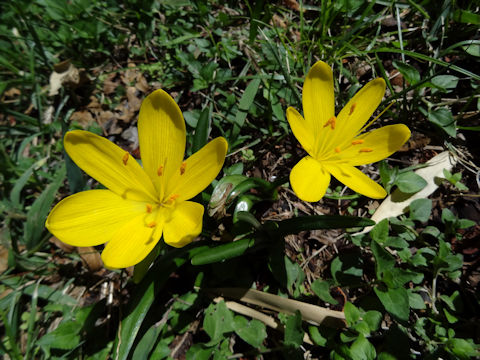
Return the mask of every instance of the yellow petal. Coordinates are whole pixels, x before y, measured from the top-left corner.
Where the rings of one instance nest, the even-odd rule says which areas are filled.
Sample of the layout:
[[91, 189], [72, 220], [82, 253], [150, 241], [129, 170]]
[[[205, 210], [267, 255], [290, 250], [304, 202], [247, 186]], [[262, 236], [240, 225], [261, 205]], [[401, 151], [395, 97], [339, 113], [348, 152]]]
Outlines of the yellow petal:
[[355, 166], [368, 164], [376, 162], [386, 158], [401, 148], [401, 146], [410, 138], [410, 131], [407, 126], [400, 124], [396, 124], [383, 127], [361, 135], [354, 139], [354, 142], [364, 141], [360, 144], [352, 145], [347, 149], [340, 152], [340, 158]]
[[130, 154], [105, 138], [99, 136], [89, 132], [80, 130], [69, 131], [65, 136], [64, 141], [65, 149], [74, 162], [88, 174], [109, 189], [118, 195], [126, 199], [140, 201], [154, 200], [156, 197], [156, 192], [149, 178], [142, 168]]
[[140, 148], [142, 163], [145, 170], [152, 180], [161, 198], [164, 198], [165, 185], [167, 181], [173, 174], [179, 170], [184, 156], [186, 137], [185, 123], [181, 112], [178, 106], [172, 98], [164, 90], [156, 90], [143, 100], [140, 110], [138, 124], [138, 128]]
[[359, 91], [355, 95], [340, 112], [336, 120], [335, 130], [331, 131], [329, 137], [322, 143], [321, 151], [318, 153], [320, 158], [337, 146], [342, 148], [357, 135], [362, 128], [372, 115], [379, 105], [385, 93], [385, 80], [378, 78], [369, 82]]
[[328, 171], [338, 180], [351, 189], [365, 196], [376, 199], [384, 198], [387, 194], [385, 190], [378, 184], [372, 180], [357, 168], [347, 164], [340, 164], [324, 163], [324, 168]]
[[72, 195], [62, 200], [53, 208], [48, 217], [45, 224], [48, 230], [60, 240], [70, 245], [83, 247], [99, 245], [111, 240], [114, 234], [127, 222], [139, 214], [145, 211], [145, 207], [144, 203], [125, 200], [111, 191], [107, 190], [90, 190]]
[[222, 137], [218, 137], [207, 144], [185, 161], [182, 167], [182, 172], [179, 168], [169, 180], [167, 186], [167, 190], [165, 194], [167, 198], [173, 195], [178, 195], [177, 201], [181, 201], [190, 199], [202, 191], [213, 181], [220, 171], [224, 162], [228, 146], [227, 141]]
[[[333, 79], [333, 74], [331, 68], [324, 62], [318, 60], [312, 67], [308, 73], [303, 86], [303, 90], [302, 99], [304, 116], [307, 123], [306, 129], [311, 132], [317, 146], [322, 143], [325, 136], [328, 136], [332, 130], [330, 126], [324, 126], [335, 114]], [[318, 153], [318, 149], [313, 149], [314, 153]]]
[[179, 248], [191, 243], [201, 232], [202, 228], [202, 219], [204, 210], [203, 206], [197, 203], [188, 201], [178, 203], [170, 217], [166, 221], [163, 234], [165, 243], [171, 246]]
[[330, 182], [330, 174], [326, 172], [322, 165], [310, 156], [306, 156], [295, 165], [290, 174], [290, 180], [294, 193], [302, 200], [312, 202], [318, 201], [323, 197]]
[[305, 150], [309, 155], [314, 155], [314, 151], [315, 143], [314, 135], [312, 131], [309, 127], [306, 120], [300, 115], [296, 109], [289, 107], [286, 113], [288, 121], [294, 135]]
[[161, 231], [163, 223], [157, 219], [156, 226], [153, 226], [154, 222], [152, 222], [148, 219], [148, 215], [142, 214], [131, 219], [126, 223], [114, 234], [112, 238], [106, 245], [101, 256], [105, 266], [114, 269], [124, 268], [135, 265], [142, 261], [152, 250], [158, 242], [161, 236]]

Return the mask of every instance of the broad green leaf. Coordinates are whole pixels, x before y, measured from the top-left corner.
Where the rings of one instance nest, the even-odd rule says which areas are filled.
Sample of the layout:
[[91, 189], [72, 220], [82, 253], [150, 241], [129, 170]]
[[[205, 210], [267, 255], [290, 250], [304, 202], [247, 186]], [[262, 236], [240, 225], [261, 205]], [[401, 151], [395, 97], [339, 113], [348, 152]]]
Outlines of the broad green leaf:
[[392, 269], [395, 265], [395, 258], [389, 253], [380, 245], [375, 241], [371, 241], [371, 249], [375, 259], [375, 263], [376, 275], [378, 280], [382, 280], [384, 272]]
[[239, 136], [240, 131], [243, 126], [249, 110], [252, 105], [256, 95], [261, 82], [261, 78], [256, 78], [251, 81], [248, 85], [243, 94], [239, 102], [239, 108], [234, 121], [234, 125], [231, 133], [231, 137], [227, 140], [233, 141]]
[[201, 113], [198, 121], [195, 128], [195, 132], [193, 138], [192, 153], [194, 153], [201, 149], [205, 145], [207, 144], [210, 130], [210, 120], [213, 106], [211, 103], [210, 106], [204, 108], [204, 109]]
[[387, 240], [389, 232], [389, 223], [388, 218], [381, 220], [377, 225], [376, 223], [375, 227], [370, 231], [370, 237], [378, 243], [382, 244], [383, 243]]
[[63, 165], [58, 171], [52, 183], [46, 187], [46, 188], [34, 202], [27, 215], [27, 220], [25, 224], [25, 242], [28, 249], [32, 249], [37, 246], [43, 234], [45, 221], [49, 212], [57, 191], [63, 183], [66, 173], [66, 169]]
[[374, 310], [370, 310], [365, 313], [362, 317], [362, 318], [368, 325], [371, 332], [374, 332], [378, 330], [380, 326], [383, 316], [379, 311]]
[[205, 331], [209, 336], [211, 340], [209, 344], [216, 344], [220, 342], [224, 338], [224, 334], [230, 332], [234, 330], [234, 321], [233, 314], [227, 307], [223, 300], [216, 304], [211, 303], [205, 311], [205, 315], [203, 325]]
[[195, 344], [189, 348], [186, 354], [186, 360], [208, 360], [212, 357], [211, 356], [213, 352], [214, 354], [215, 348], [210, 348], [206, 347], [202, 344]]
[[387, 288], [383, 286], [379, 286], [374, 288], [375, 292], [385, 309], [396, 318], [402, 321], [407, 321], [409, 317], [409, 299], [407, 290], [402, 287], [400, 288]]
[[352, 326], [360, 320], [362, 315], [361, 311], [354, 305], [350, 302], [346, 302], [344, 308], [345, 318], [349, 326]]
[[416, 220], [422, 222], [427, 222], [430, 217], [431, 212], [432, 208], [432, 201], [429, 199], [417, 199], [413, 201], [412, 201], [409, 206], [410, 213], [410, 217], [412, 220]]
[[395, 183], [401, 192], [410, 194], [411, 193], [415, 193], [423, 189], [427, 184], [427, 182], [421, 176], [416, 174], [410, 171], [399, 174], [395, 182]]
[[80, 331], [82, 329], [82, 325], [77, 323], [76, 321], [69, 321], [61, 324], [53, 331], [46, 334], [37, 341], [37, 345], [44, 347], [65, 350], [70, 350], [75, 348], [79, 345], [81, 340]]
[[363, 334], [359, 334], [358, 338], [354, 342], [351, 346], [349, 350], [351, 358], [357, 360], [370, 360], [376, 358], [376, 351], [374, 346], [367, 340]]
[[422, 310], [426, 308], [425, 302], [420, 294], [416, 293], [412, 289], [408, 289], [409, 305], [412, 309]]
[[318, 327], [312, 325], [310, 326], [309, 327], [309, 333], [310, 337], [316, 345], [321, 346], [323, 347], [327, 345], [327, 338], [324, 337], [320, 332]]
[[239, 337], [252, 346], [257, 348], [261, 346], [263, 342], [267, 335], [266, 328], [265, 324], [258, 320], [254, 319], [248, 321], [245, 317], [241, 316], [235, 316], [234, 321], [234, 327], [235, 331]]
[[427, 116], [429, 121], [433, 123], [439, 127], [444, 131], [451, 137], [456, 137], [456, 122], [450, 110], [445, 108], [441, 108], [429, 111]]
[[[444, 91], [455, 89], [458, 83], [459, 79], [458, 77], [451, 75], [439, 75], [432, 78], [431, 81], [436, 86]], [[432, 91], [434, 90], [436, 89], [432, 89]]]
[[321, 300], [334, 305], [338, 304], [338, 301], [333, 298], [330, 293], [330, 282], [317, 279], [311, 285], [312, 290]]
[[126, 316], [121, 321], [118, 334], [114, 346], [114, 358], [118, 360], [124, 360], [128, 358], [131, 349], [142, 324], [155, 298], [162, 288], [172, 272], [186, 262], [189, 250], [184, 248], [168, 252], [163, 256], [158, 259], [157, 263], [153, 265], [147, 275], [136, 288], [129, 302], [127, 309], [124, 313]]
[[285, 325], [284, 344], [288, 346], [299, 347], [303, 343], [304, 331], [302, 327], [302, 318], [300, 313], [297, 309], [295, 315], [288, 316]]
[[348, 254], [340, 254], [339, 256], [335, 257], [331, 264], [331, 270], [332, 276], [336, 283], [340, 285], [351, 285], [360, 283], [362, 280], [361, 278], [363, 274], [363, 261], [359, 254], [352, 253]]
[[420, 81], [420, 74], [417, 69], [413, 67], [413, 66], [403, 62], [397, 61], [393, 61], [393, 65], [404, 77], [408, 82], [410, 85], [414, 85]]

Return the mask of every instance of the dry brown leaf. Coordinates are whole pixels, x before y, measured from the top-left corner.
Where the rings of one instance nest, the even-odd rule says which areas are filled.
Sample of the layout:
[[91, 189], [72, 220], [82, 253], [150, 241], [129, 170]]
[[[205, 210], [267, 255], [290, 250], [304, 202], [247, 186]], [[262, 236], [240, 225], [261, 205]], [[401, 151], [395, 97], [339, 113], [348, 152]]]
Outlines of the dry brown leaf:
[[2, 245], [0, 245], [0, 274], [4, 272], [4, 271], [8, 269], [8, 254], [9, 252], [7, 248], [6, 248]]
[[78, 254], [79, 254], [82, 259], [91, 271], [94, 272], [99, 270], [103, 267], [103, 263], [100, 255], [96, 249], [92, 247], [77, 247]]
[[136, 87], [129, 86], [127, 89], [127, 96], [129, 107], [132, 112], [135, 112], [139, 110], [141, 105], [141, 101], [136, 95], [137, 91]]
[[135, 85], [136, 88], [146, 94], [147, 93], [150, 91], [150, 86], [149, 86], [147, 81], [143, 75], [141, 74], [140, 73], [137, 77], [137, 81]]
[[64, 71], [60, 72], [55, 71], [50, 75], [49, 86], [50, 84], [49, 94], [47, 95], [52, 96], [57, 95], [60, 89], [64, 86], [77, 86], [80, 82], [80, 73], [78, 69], [72, 64], [68, 61], [59, 64], [58, 69]]
[[279, 312], [290, 314], [295, 314], [296, 310], [300, 311], [303, 320], [320, 325], [320, 324], [335, 328], [341, 328], [345, 326], [345, 317], [344, 312], [332, 310], [315, 305], [299, 301], [286, 298], [252, 289], [236, 288], [217, 288], [208, 290], [221, 296], [236, 299], [236, 300], [252, 304]]
[[71, 116], [70, 120], [78, 122], [81, 126], [85, 128], [92, 124], [94, 121], [94, 119], [91, 113], [87, 110], [79, 110], [81, 111], [74, 112]]
[[63, 242], [54, 236], [52, 236], [51, 238], [50, 236], [49, 242], [53, 244], [57, 247], [64, 251], [64, 252], [69, 253], [74, 252], [72, 251], [76, 248]]
[[284, 3], [286, 7], [291, 9], [292, 10], [298, 11], [300, 10], [300, 6], [298, 2], [295, 0], [284, 0]]

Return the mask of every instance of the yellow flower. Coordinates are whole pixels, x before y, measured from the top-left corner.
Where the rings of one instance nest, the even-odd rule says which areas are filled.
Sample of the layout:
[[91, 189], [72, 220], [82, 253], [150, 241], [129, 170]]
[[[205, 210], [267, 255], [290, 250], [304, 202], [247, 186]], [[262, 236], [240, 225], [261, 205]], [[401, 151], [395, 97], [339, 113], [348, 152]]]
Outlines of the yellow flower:
[[68, 132], [64, 139], [65, 149], [74, 162], [92, 177], [105, 186], [109, 190], [89, 190], [72, 195], [59, 202], [50, 213], [46, 221], [46, 226], [50, 232], [65, 243], [75, 246], [94, 246], [107, 243], [102, 253], [103, 263], [110, 268], [123, 268], [137, 264], [147, 256], [163, 235], [164, 241], [173, 247], [183, 247], [201, 233], [204, 208], [198, 203], [187, 201], [205, 189], [218, 174], [223, 165], [227, 149], [227, 141], [221, 137], [215, 139], [184, 161], [186, 138], [185, 122], [178, 106], [164, 90], [156, 90], [142, 102], [138, 123], [139, 142], [143, 167], [127, 152], [106, 139], [89, 132], [77, 130]]
[[383, 198], [387, 195], [385, 190], [354, 166], [376, 162], [389, 156], [400, 148], [410, 137], [409, 128], [402, 124], [390, 125], [366, 133], [362, 133], [368, 126], [364, 126], [380, 103], [385, 91], [385, 81], [380, 78], [375, 79], [363, 87], [335, 117], [333, 78], [331, 68], [325, 63], [319, 60], [310, 70], [304, 83], [302, 99], [304, 118], [292, 107], [287, 108], [287, 118], [294, 135], [308, 154], [294, 166], [290, 174], [290, 180], [293, 190], [300, 199], [312, 202], [318, 201], [323, 197], [330, 182], [331, 175], [350, 188], [359, 193], [372, 198]]

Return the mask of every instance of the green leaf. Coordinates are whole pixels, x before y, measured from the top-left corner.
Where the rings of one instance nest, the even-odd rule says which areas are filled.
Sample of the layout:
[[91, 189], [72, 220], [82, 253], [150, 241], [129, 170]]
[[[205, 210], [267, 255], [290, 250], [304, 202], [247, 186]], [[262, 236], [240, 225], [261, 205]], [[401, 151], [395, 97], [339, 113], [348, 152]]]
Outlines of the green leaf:
[[361, 318], [362, 313], [360, 311], [357, 307], [350, 302], [346, 302], [344, 308], [345, 319], [346, 319], [348, 326], [352, 326], [358, 322]]
[[428, 120], [439, 127], [452, 137], [456, 137], [456, 123], [450, 110], [445, 108], [441, 108], [429, 111], [427, 116]]
[[370, 246], [375, 259], [376, 276], [378, 280], [382, 280], [384, 272], [392, 269], [395, 265], [395, 258], [389, 253], [380, 245], [376, 241], [372, 241]]
[[209, 344], [216, 344], [220, 342], [224, 337], [223, 335], [234, 330], [234, 321], [233, 314], [227, 307], [223, 300], [216, 304], [211, 303], [205, 311], [205, 315], [203, 325], [205, 332], [209, 335], [211, 340]]
[[324, 337], [320, 332], [318, 327], [312, 325], [310, 326], [309, 327], [309, 331], [310, 337], [316, 345], [324, 347], [327, 345], [327, 338]]
[[163, 256], [158, 259], [157, 263], [153, 265], [147, 275], [136, 288], [128, 305], [127, 311], [123, 312], [127, 315], [121, 321], [116, 342], [113, 347], [114, 351], [114, 358], [118, 360], [125, 360], [127, 359], [136, 337], [145, 318], [156, 296], [161, 290], [173, 271], [186, 262], [189, 250], [185, 248], [168, 252]]
[[207, 144], [210, 130], [210, 120], [213, 106], [211, 103], [210, 106], [204, 108], [200, 115], [200, 116], [195, 128], [195, 132], [193, 138], [192, 153], [194, 153], [201, 149], [205, 145]]
[[212, 247], [204, 250], [195, 255], [191, 260], [192, 265], [203, 265], [217, 262], [222, 261], [243, 255], [247, 250], [255, 244], [255, 240], [246, 238], [240, 240]]
[[75, 348], [79, 345], [81, 340], [80, 331], [82, 328], [81, 324], [79, 324], [75, 321], [69, 321], [61, 324], [53, 331], [46, 334], [41, 338], [37, 341], [37, 345], [44, 347], [65, 350], [70, 350]]
[[375, 226], [370, 232], [370, 237], [378, 243], [382, 244], [383, 243], [387, 240], [389, 232], [389, 223], [388, 218], [384, 219], [377, 224]]
[[228, 140], [232, 142], [237, 138], [244, 123], [247, 116], [249, 110], [254, 100], [261, 82], [261, 78], [256, 78], [251, 81], [248, 85], [243, 94], [239, 102], [239, 109], [237, 112], [234, 122], [234, 126], [231, 132], [231, 136]]
[[428, 183], [419, 175], [418, 175], [410, 171], [399, 174], [395, 182], [395, 183], [401, 192], [410, 194], [411, 193], [415, 193], [423, 189]]
[[363, 261], [359, 254], [351, 253], [349, 254], [341, 254], [334, 259], [331, 264], [331, 270], [332, 276], [337, 284], [342, 285], [349, 285], [361, 283], [362, 279], [361, 278], [363, 274]]
[[150, 327], [139, 342], [135, 349], [133, 353], [132, 360], [139, 360], [148, 359], [152, 358], [149, 355], [155, 345], [160, 334], [164, 327], [165, 323], [161, 323], [159, 324], [155, 324]]
[[45, 221], [49, 212], [57, 191], [63, 183], [66, 173], [66, 169], [63, 165], [58, 171], [52, 183], [46, 187], [46, 188], [34, 202], [27, 215], [27, 220], [25, 226], [25, 241], [26, 245], [29, 250], [33, 249], [41, 239], [43, 233]]
[[449, 339], [446, 345], [449, 352], [453, 354], [460, 359], [464, 359], [466, 360], [474, 358], [480, 356], [480, 352], [478, 346], [474, 344], [472, 339], [467, 340], [458, 338]]
[[334, 305], [338, 304], [338, 301], [333, 298], [330, 293], [330, 282], [317, 279], [311, 285], [312, 291], [323, 301]]
[[422, 310], [426, 308], [425, 302], [420, 294], [416, 293], [412, 289], [408, 289], [409, 305], [412, 309]]
[[304, 331], [302, 327], [302, 319], [300, 311], [296, 310], [295, 315], [288, 316], [285, 325], [284, 344], [287, 346], [299, 347], [303, 343]]
[[422, 222], [427, 222], [430, 217], [431, 212], [432, 208], [432, 200], [423, 198], [421, 199], [417, 199], [411, 202], [409, 206], [409, 210], [410, 212], [409, 216], [412, 220], [416, 220]]
[[212, 357], [211, 356], [215, 349], [213, 348], [207, 348], [202, 344], [195, 344], [189, 348], [186, 354], [186, 360], [208, 360]]
[[386, 310], [396, 318], [402, 321], [407, 321], [409, 317], [409, 313], [410, 309], [409, 304], [409, 299], [407, 290], [402, 287], [400, 288], [387, 288], [383, 286], [379, 286], [374, 288], [374, 290], [377, 296]]
[[368, 311], [362, 316], [363, 320], [367, 323], [371, 332], [377, 331], [379, 329], [383, 316], [379, 311], [373, 310], [369, 310], [371, 311]]
[[234, 329], [238, 336], [243, 340], [252, 346], [256, 348], [260, 347], [267, 335], [266, 328], [265, 324], [255, 319], [248, 321], [245, 317], [241, 316], [235, 316], [234, 321]]
[[376, 358], [376, 351], [374, 346], [367, 340], [363, 334], [359, 334], [358, 338], [354, 341], [349, 350], [351, 358], [357, 360], [370, 360]]
[[[459, 78], [458, 77], [451, 75], [439, 75], [432, 78], [431, 81], [433, 84], [444, 91], [455, 89], [457, 85], [459, 80]], [[435, 90], [434, 88], [431, 93], [434, 93], [433, 90]]]
[[406, 63], [394, 60], [393, 62], [393, 66], [403, 75], [410, 85], [414, 85], [420, 81], [420, 74], [417, 69], [410, 65]]
[[281, 236], [291, 234], [296, 234], [302, 231], [321, 229], [332, 229], [343, 228], [364, 227], [376, 224], [372, 220], [360, 217], [348, 216], [326, 215], [321, 215], [317, 216], [311, 216], [297, 217], [276, 222], [277, 229], [276, 236]]
[[473, 12], [466, 10], [461, 9], [457, 9], [453, 14], [453, 19], [458, 22], [469, 24], [478, 25], [480, 25], [480, 15], [476, 14]]

